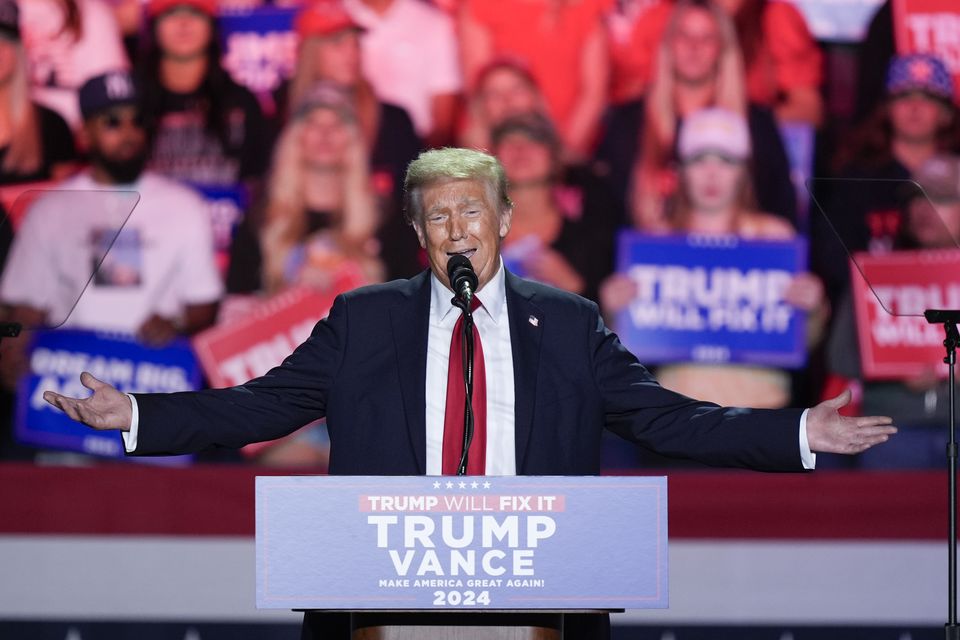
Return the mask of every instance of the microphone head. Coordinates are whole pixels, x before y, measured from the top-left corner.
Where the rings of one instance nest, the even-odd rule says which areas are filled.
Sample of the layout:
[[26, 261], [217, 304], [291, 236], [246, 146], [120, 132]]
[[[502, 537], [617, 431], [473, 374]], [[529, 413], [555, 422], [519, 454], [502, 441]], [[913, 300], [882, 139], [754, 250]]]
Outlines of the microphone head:
[[465, 256], [461, 254], [455, 254], [448, 259], [447, 271], [449, 282], [452, 289], [459, 295], [462, 290], [464, 284], [468, 284], [472, 292], [475, 291], [478, 285], [478, 278], [469, 259]]

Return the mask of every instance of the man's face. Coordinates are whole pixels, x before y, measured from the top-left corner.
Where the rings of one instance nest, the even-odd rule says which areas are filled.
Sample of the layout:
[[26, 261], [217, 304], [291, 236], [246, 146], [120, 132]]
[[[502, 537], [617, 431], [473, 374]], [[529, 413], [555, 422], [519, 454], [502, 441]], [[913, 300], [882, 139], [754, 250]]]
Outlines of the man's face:
[[426, 250], [432, 271], [446, 287], [450, 288], [446, 266], [451, 256], [460, 253], [469, 258], [478, 277], [479, 283], [478, 289], [482, 289], [499, 268], [499, 252], [501, 241], [509, 231], [512, 215], [512, 209], [499, 213], [491, 192], [482, 180], [448, 180], [424, 187], [421, 192], [422, 216], [414, 225], [421, 246]]
[[92, 162], [104, 168], [120, 183], [132, 182], [139, 174], [143, 167], [147, 150], [147, 137], [138, 108], [134, 106], [117, 106], [99, 113], [85, 122], [84, 131]]

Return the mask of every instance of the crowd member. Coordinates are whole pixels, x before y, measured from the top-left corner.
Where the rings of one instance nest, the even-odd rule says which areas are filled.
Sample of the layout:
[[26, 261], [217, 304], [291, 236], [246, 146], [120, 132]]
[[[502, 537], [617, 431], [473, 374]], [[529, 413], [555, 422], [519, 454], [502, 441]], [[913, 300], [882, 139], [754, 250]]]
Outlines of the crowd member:
[[466, 124], [461, 132], [459, 141], [463, 146], [478, 149], [490, 149], [492, 129], [511, 117], [536, 113], [545, 113], [547, 108], [536, 81], [527, 67], [517, 60], [508, 58], [500, 58], [493, 61], [478, 71], [473, 88], [469, 95]]
[[294, 26], [299, 39], [299, 49], [296, 67], [291, 81], [278, 92], [278, 110], [285, 120], [290, 105], [300, 104], [306, 94], [319, 82], [335, 83], [344, 89], [353, 101], [364, 144], [370, 153], [371, 170], [378, 195], [393, 199], [398, 209], [402, 198], [402, 179], [407, 165], [414, 159], [421, 149], [421, 142], [407, 113], [403, 108], [379, 100], [371, 85], [363, 76], [359, 40], [360, 28], [339, 2], [327, 0], [315, 3], [306, 7], [297, 15]]
[[[836, 303], [849, 282], [849, 269], [843, 248], [835, 236], [836, 232], [850, 251], [889, 251], [902, 228], [902, 216], [898, 180], [906, 180], [927, 161], [939, 153], [960, 150], [960, 122], [957, 108], [953, 103], [953, 81], [945, 65], [929, 53], [895, 56], [888, 67], [885, 99], [853, 134], [837, 155], [839, 182], [818, 185], [814, 193], [824, 208], [812, 218], [815, 267], [824, 279], [831, 299]], [[829, 194], [823, 191], [824, 186], [831, 186]], [[829, 225], [823, 215], [829, 216]]]
[[[876, 410], [889, 411], [901, 428], [902, 437], [896, 447], [882, 446], [857, 460], [857, 467], [865, 469], [935, 468], [944, 466], [950, 416], [948, 382], [937, 375], [937, 370], [943, 370], [938, 359], [932, 359], [926, 372], [899, 380], [862, 380], [861, 361], [852, 297], [848, 291], [840, 302], [828, 345], [828, 369], [830, 374], [860, 389], [861, 407], [863, 411]], [[930, 250], [957, 250], [960, 239], [960, 155], [937, 155], [923, 162], [911, 176], [922, 188], [922, 192], [906, 182], [900, 184], [905, 220], [893, 249]], [[909, 313], [920, 310], [904, 310]]]
[[[692, 113], [680, 134], [679, 153], [681, 164], [677, 196], [669, 218], [671, 233], [707, 235], [733, 235], [752, 240], [790, 240], [796, 235], [792, 226], [781, 218], [753, 209], [752, 186], [748, 166], [750, 155], [750, 139], [746, 120], [740, 115], [721, 109], [708, 109]], [[791, 399], [791, 380], [788, 372], [767, 367], [729, 364], [677, 363], [658, 367], [657, 378], [666, 387], [684, 394], [730, 405], [775, 408], [787, 406]], [[794, 278], [784, 295], [786, 301], [807, 314], [808, 334], [811, 344], [820, 341], [829, 310], [819, 279], [807, 272]], [[625, 307], [636, 294], [635, 283], [623, 274], [616, 274], [604, 283], [601, 295], [604, 314], [613, 314]]]
[[306, 284], [323, 289], [334, 285], [338, 277], [350, 270], [368, 281], [382, 279], [382, 266], [373, 255], [376, 245], [374, 238], [381, 217], [370, 180], [369, 161], [355, 111], [349, 98], [338, 86], [320, 83], [304, 96], [278, 140], [262, 204], [254, 208], [246, 218], [233, 242], [227, 286], [231, 293], [263, 292], [273, 294], [297, 284]]
[[552, 125], [545, 116], [535, 113], [508, 118], [493, 130], [491, 149], [504, 167], [509, 185], [508, 194], [514, 206], [511, 234], [503, 243], [503, 253], [508, 269], [520, 275], [596, 300], [599, 282], [612, 271], [614, 228], [620, 217], [603, 184], [584, 167], [565, 169], [561, 161], [561, 143]]
[[419, 136], [431, 147], [447, 145], [453, 141], [459, 98], [462, 87], [456, 36], [452, 19], [437, 8], [419, 0], [344, 0], [344, 6], [363, 31], [361, 38], [363, 76], [370, 81], [377, 96], [406, 110], [412, 119]]
[[152, 153], [149, 166], [156, 172], [181, 181], [207, 186], [230, 187], [243, 183], [254, 188], [269, 162], [269, 137], [266, 123], [256, 98], [246, 89], [235, 83], [221, 65], [219, 39], [215, 23], [216, 0], [150, 0], [147, 9], [149, 20], [149, 42], [142, 55], [139, 72], [143, 82], [146, 113], [156, 119]]
[[497, 58], [510, 56], [525, 64], [543, 93], [550, 119], [557, 124], [567, 157], [588, 158], [595, 144], [599, 122], [605, 105], [609, 78], [609, 61], [604, 16], [608, 3], [604, 0], [586, 0], [579, 2], [558, 2], [554, 0], [466, 0], [461, 7], [460, 20], [461, 51], [465, 76], [472, 87], [480, 70]]
[[[161, 345], [178, 335], [192, 334], [212, 324], [223, 288], [214, 263], [212, 232], [203, 200], [190, 190], [144, 169], [148, 151], [146, 134], [133, 77], [123, 70], [89, 79], [78, 92], [84, 124], [81, 134], [89, 153], [90, 169], [58, 185], [58, 191], [76, 192], [75, 206], [67, 208], [55, 193], [34, 202], [17, 234], [0, 282], [0, 300], [14, 308], [14, 316], [32, 327], [67, 319], [67, 326], [133, 334], [146, 344]], [[122, 230], [113, 226], [86, 228], [92, 224], [85, 213], [86, 203], [97, 210], [88, 212], [93, 217], [114, 205], [113, 192], [135, 192], [140, 198], [118, 197], [120, 207], [136, 208], [123, 225], [124, 210], [106, 225], [122, 225]], [[91, 257], [111, 248], [94, 280], [83, 290], [92, 269]], [[7, 383], [11, 382], [21, 359], [3, 356]], [[89, 251], [69, 251], [80, 239], [90, 244]], [[6, 341], [2, 345], [20, 345], [21, 341]], [[80, 291], [84, 294], [73, 308]]]
[[54, 111], [31, 101], [27, 64], [19, 26], [19, 13], [17, 5], [13, 0], [0, 0], [0, 184], [22, 183], [64, 178], [73, 170], [77, 158], [72, 133], [63, 118]]
[[[750, 100], [773, 110], [780, 122], [802, 122], [817, 126], [821, 123], [823, 107], [820, 94], [822, 54], [812, 36], [801, 13], [791, 3], [774, 0], [707, 0], [723, 10], [735, 21], [737, 39], [743, 52], [747, 81], [747, 94]], [[658, 64], [649, 43], [659, 41], [670, 20], [671, 0], [664, 0], [639, 17], [630, 38], [631, 55], [618, 56], [617, 72], [627, 77], [615, 79], [615, 85], [627, 87], [620, 93], [636, 97], [656, 74]]]
[[20, 25], [31, 72], [31, 88], [35, 100], [60, 114], [75, 131], [81, 126], [81, 116], [77, 107], [77, 92], [80, 86], [91, 77], [128, 66], [119, 28], [110, 7], [101, 0], [28, 0], [20, 4]]
[[789, 163], [774, 117], [768, 109], [748, 101], [745, 92], [742, 62], [732, 23], [721, 10], [702, 0], [678, 0], [671, 8], [670, 19], [659, 45], [657, 71], [647, 96], [612, 108], [607, 115], [605, 125], [606, 134], [597, 152], [597, 160], [605, 166], [612, 188], [629, 205], [633, 226], [653, 232], [670, 228], [663, 215], [664, 202], [675, 188], [674, 162], [677, 132], [682, 129], [684, 117], [700, 109], [716, 106], [747, 115], [749, 125], [752, 153], [751, 173], [759, 207], [792, 222], [796, 220], [797, 198], [790, 177]]

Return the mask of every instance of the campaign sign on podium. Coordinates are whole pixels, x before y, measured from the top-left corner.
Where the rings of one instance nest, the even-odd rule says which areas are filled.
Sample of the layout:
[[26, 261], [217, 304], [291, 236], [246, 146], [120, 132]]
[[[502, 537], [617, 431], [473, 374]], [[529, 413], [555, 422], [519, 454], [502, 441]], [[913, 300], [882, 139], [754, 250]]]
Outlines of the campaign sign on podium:
[[449, 476], [379, 477], [257, 477], [256, 483], [257, 607], [273, 609], [390, 609], [423, 610], [664, 608], [668, 607], [667, 535], [667, 485], [665, 477], [453, 477]]

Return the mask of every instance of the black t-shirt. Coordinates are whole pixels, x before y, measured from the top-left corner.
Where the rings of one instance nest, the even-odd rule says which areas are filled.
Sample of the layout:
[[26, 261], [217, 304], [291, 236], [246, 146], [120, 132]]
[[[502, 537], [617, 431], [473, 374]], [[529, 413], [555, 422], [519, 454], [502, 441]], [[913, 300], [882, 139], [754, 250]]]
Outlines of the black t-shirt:
[[246, 89], [228, 79], [217, 99], [223, 125], [220, 131], [216, 126], [207, 127], [205, 115], [210, 107], [206, 98], [198, 93], [184, 94], [171, 92], [161, 88], [159, 96], [159, 107], [149, 168], [170, 178], [201, 185], [232, 186], [245, 180], [263, 177], [270, 161], [271, 141], [267, 125], [256, 98]]
[[[51, 171], [54, 165], [78, 160], [73, 136], [67, 124], [59, 114], [45, 107], [38, 105], [34, 105], [40, 130], [41, 142], [41, 164], [37, 171], [28, 174], [10, 173], [0, 170], [0, 185], [43, 181], [51, 179]], [[0, 168], [6, 157], [9, 146], [0, 147]]]
[[[790, 166], [780, 133], [771, 110], [750, 103], [747, 116], [752, 148], [751, 176], [759, 207], [763, 211], [777, 215], [797, 226], [797, 195], [790, 177]], [[644, 103], [642, 98], [611, 107], [604, 118], [604, 133], [596, 154], [596, 158], [616, 196], [624, 203], [628, 203], [628, 191], [633, 167], [639, 155], [639, 142], [644, 126]], [[679, 122], [677, 131], [683, 125]]]

